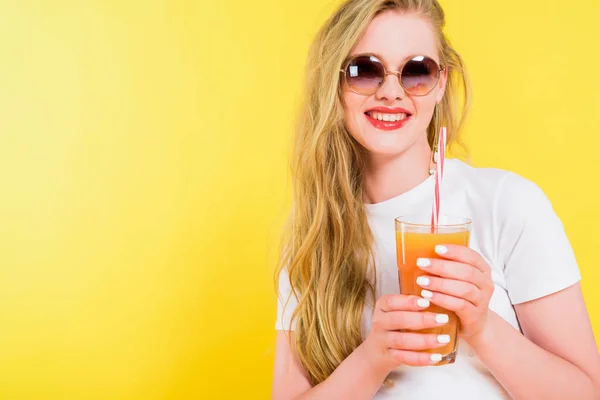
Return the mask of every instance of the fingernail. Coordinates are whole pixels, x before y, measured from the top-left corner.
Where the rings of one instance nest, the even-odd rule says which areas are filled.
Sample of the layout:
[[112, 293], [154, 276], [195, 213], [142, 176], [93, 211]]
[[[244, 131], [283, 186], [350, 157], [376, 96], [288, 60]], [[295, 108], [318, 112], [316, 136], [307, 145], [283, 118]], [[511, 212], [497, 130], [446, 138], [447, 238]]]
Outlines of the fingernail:
[[417, 300], [417, 305], [422, 308], [425, 308], [430, 306], [430, 304], [429, 300], [421, 298]]
[[442, 355], [440, 354], [431, 354], [430, 359], [432, 362], [436, 363], [441, 361], [442, 359]]
[[445, 344], [450, 342], [450, 336], [446, 334], [441, 334], [443, 335], [438, 335], [437, 339], [438, 343], [440, 343]]
[[426, 290], [422, 290], [421, 292], [421, 296], [427, 299], [431, 299], [433, 297], [433, 293], [430, 291]]
[[446, 314], [437, 314], [435, 317], [435, 319], [436, 323], [443, 324], [448, 323], [449, 321], [449, 316]]
[[448, 253], [448, 248], [445, 246], [441, 245], [437, 245], [435, 248], [435, 252], [440, 255], [443, 255]]
[[431, 265], [431, 261], [429, 259], [425, 258], [418, 258], [417, 261], [417, 266], [421, 268], [425, 268], [430, 266]]
[[430, 279], [424, 276], [419, 276], [416, 281], [417, 284], [421, 286], [428, 286], [430, 283]]

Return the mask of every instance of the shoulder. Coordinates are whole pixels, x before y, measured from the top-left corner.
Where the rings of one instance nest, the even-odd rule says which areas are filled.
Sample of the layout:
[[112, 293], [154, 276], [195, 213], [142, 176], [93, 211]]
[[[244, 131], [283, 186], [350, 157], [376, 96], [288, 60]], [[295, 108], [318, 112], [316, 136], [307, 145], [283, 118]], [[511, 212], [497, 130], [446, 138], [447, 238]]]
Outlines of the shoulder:
[[449, 178], [453, 186], [462, 187], [470, 193], [477, 193], [481, 195], [491, 195], [495, 193], [499, 187], [511, 172], [496, 168], [487, 168], [477, 167], [458, 159], [448, 159], [447, 162], [445, 176]]
[[542, 189], [534, 182], [514, 172], [497, 168], [488, 168], [476, 167], [457, 159], [448, 160], [456, 179], [472, 194], [489, 199], [490, 205], [494, 207], [494, 211], [501, 215], [524, 216], [532, 212], [540, 211], [550, 206], [550, 201]]
[[460, 159], [449, 159], [446, 161], [447, 165], [446, 170], [456, 178], [457, 178], [468, 183], [478, 184], [492, 187], [496, 187], [507, 179], [511, 179], [514, 177], [521, 178], [520, 176], [510, 171], [498, 168], [480, 167], [474, 166]]
[[550, 199], [539, 185], [532, 181], [524, 177], [513, 172], [507, 172], [497, 190], [495, 198], [495, 211], [501, 216], [507, 219], [516, 219], [520, 221], [533, 220], [537, 220], [547, 218], [556, 218]]

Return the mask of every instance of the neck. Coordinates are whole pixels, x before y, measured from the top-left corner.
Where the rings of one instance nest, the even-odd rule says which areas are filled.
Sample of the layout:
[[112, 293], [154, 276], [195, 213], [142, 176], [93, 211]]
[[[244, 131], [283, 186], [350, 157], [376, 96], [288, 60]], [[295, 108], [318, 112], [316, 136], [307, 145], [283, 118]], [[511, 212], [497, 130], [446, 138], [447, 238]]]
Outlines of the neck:
[[384, 201], [402, 194], [417, 186], [429, 177], [429, 170], [432, 166], [432, 153], [426, 140], [416, 143], [409, 149], [400, 155], [392, 156], [370, 155], [367, 162], [363, 180], [363, 201], [368, 204], [374, 204]]

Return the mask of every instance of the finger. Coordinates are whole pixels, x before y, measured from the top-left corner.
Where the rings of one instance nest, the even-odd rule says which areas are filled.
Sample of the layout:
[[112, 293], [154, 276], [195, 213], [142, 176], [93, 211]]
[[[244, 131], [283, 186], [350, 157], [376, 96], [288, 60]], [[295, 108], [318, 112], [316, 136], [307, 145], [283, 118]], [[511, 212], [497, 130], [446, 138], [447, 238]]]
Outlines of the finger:
[[437, 364], [441, 359], [443, 357], [439, 354], [433, 354], [421, 352], [417, 352], [407, 351], [403, 350], [391, 349], [390, 354], [401, 364], [412, 366], [427, 366]]
[[427, 295], [431, 302], [441, 307], [450, 311], [454, 311], [458, 315], [461, 320], [469, 320], [468, 316], [477, 314], [477, 306], [467, 300], [460, 298], [437, 292], [431, 292], [427, 293], [423, 293]]
[[380, 298], [377, 303], [378, 308], [385, 312], [396, 311], [417, 311], [425, 309], [430, 305], [429, 301], [417, 296], [392, 294], [388, 295], [385, 295]]
[[484, 273], [490, 272], [490, 266], [478, 252], [468, 247], [459, 245], [439, 245], [435, 247], [436, 253], [446, 259], [447, 259], [466, 264], [471, 265]]
[[424, 275], [418, 277], [416, 281], [417, 285], [432, 292], [437, 292], [449, 295], [455, 297], [467, 300], [475, 305], [482, 301], [483, 296], [482, 292], [478, 287], [473, 284], [468, 282], [438, 277], [436, 276], [428, 276]]
[[486, 287], [486, 283], [489, 279], [481, 271], [474, 267], [465, 263], [452, 261], [443, 259], [429, 258], [417, 258], [417, 266], [424, 271], [430, 274], [439, 276], [445, 278], [468, 282], [480, 288]]
[[442, 326], [448, 322], [449, 318], [448, 314], [437, 314], [429, 312], [394, 311], [385, 313], [381, 316], [380, 327], [389, 331], [402, 329], [417, 330]]
[[439, 335], [433, 334], [426, 334], [407, 332], [399, 332], [391, 331], [386, 333], [387, 347], [391, 349], [406, 350], [426, 350], [438, 348], [447, 345], [450, 341], [450, 336], [446, 334]]

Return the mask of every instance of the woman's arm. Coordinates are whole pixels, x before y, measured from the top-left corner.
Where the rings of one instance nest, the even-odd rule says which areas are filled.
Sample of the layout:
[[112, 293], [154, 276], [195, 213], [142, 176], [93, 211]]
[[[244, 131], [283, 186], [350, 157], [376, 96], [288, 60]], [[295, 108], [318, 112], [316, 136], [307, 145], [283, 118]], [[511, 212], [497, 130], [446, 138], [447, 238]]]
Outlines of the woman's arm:
[[[461, 321], [461, 335], [468, 342], [491, 372], [515, 400], [546, 399], [575, 400], [600, 399], [600, 356], [597, 349], [579, 284], [574, 284], [567, 288], [552, 294], [518, 304], [515, 307], [524, 335], [488, 308], [493, 288], [491, 269], [484, 259], [475, 251], [463, 246], [450, 245], [435, 247], [442, 258], [429, 260], [420, 267], [432, 274], [426, 285], [431, 302], [457, 313]], [[530, 275], [529, 279], [536, 279], [536, 275]]]
[[343, 361], [328, 379], [313, 388], [305, 374], [302, 367], [294, 355], [293, 349], [289, 346], [287, 334], [292, 332], [280, 330], [277, 334], [273, 387], [273, 400], [325, 399], [329, 400], [342, 399], [349, 399], [363, 400], [372, 399], [387, 375], [386, 371], [379, 371], [369, 363], [369, 357], [365, 357], [365, 352], [363, 344], [356, 348], [353, 353]]
[[515, 400], [548, 399], [600, 399], [600, 359], [579, 283], [559, 292], [515, 306], [518, 318], [525, 337], [495, 313], [490, 312], [485, 329], [477, 337], [466, 338], [469, 343], [489, 370]]
[[367, 338], [349, 356], [344, 359], [327, 379], [312, 388], [303, 368], [295, 355], [295, 351], [289, 344], [289, 335], [294, 332], [280, 331], [277, 337], [273, 391], [273, 399], [280, 400], [300, 399], [353, 400], [371, 400], [388, 374], [399, 365], [422, 366], [433, 365], [440, 361], [441, 356], [418, 351], [428, 349], [435, 349], [445, 346], [445, 342], [439, 340], [438, 335], [406, 332], [403, 330], [417, 330], [438, 327], [448, 322], [448, 318], [439, 318], [435, 313], [424, 311], [431, 304], [418, 296], [398, 295], [384, 295], [377, 301], [373, 315], [372, 328]]

